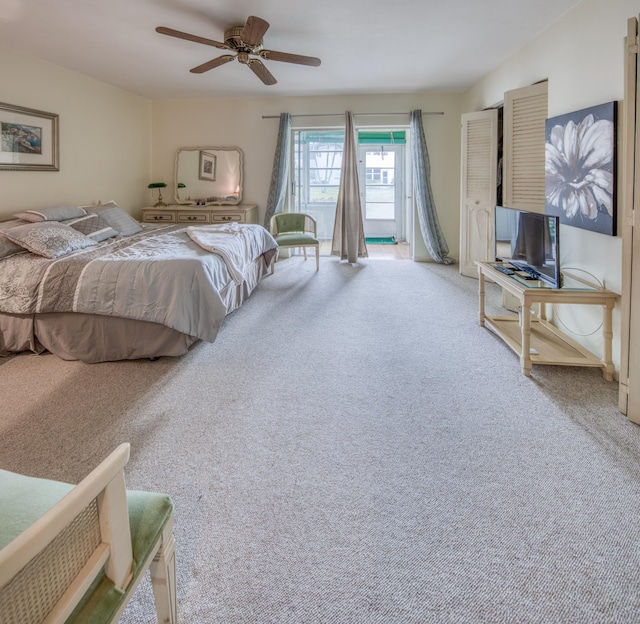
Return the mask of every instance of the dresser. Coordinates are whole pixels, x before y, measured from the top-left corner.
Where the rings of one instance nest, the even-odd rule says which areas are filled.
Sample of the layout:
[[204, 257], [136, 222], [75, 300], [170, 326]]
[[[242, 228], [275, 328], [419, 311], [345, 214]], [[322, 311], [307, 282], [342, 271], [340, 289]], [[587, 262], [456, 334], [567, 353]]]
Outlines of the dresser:
[[182, 205], [175, 204], [164, 207], [146, 207], [142, 209], [142, 221], [147, 223], [202, 224], [216, 224], [228, 222], [234, 222], [250, 224], [258, 224], [257, 204], [250, 204], [206, 206]]

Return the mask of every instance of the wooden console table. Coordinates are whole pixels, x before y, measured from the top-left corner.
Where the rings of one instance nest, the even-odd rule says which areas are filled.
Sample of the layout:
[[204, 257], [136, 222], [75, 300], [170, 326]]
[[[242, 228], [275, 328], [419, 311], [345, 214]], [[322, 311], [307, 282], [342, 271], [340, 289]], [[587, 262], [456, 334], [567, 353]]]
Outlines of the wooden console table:
[[[533, 364], [597, 367], [602, 369], [604, 379], [610, 382], [613, 378], [614, 366], [612, 360], [612, 311], [619, 295], [607, 290], [593, 287], [577, 280], [574, 287], [553, 288], [537, 280], [528, 283], [519, 275], [507, 275], [495, 269], [494, 263], [476, 262], [479, 275], [479, 322], [481, 326], [489, 326], [519, 357], [523, 375], [529, 375]], [[545, 307], [546, 303], [567, 304], [598, 305], [603, 309], [602, 335], [603, 341], [603, 358], [599, 358], [546, 320]], [[515, 297], [519, 304], [518, 316], [486, 316], [485, 311], [485, 278], [489, 278]]]

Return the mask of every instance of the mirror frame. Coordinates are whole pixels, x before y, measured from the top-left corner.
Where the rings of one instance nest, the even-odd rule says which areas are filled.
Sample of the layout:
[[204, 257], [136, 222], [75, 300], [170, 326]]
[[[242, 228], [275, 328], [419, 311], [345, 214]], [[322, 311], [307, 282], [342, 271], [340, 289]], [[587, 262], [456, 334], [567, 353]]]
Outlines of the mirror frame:
[[[243, 180], [244, 158], [242, 150], [238, 147], [204, 146], [191, 146], [179, 148], [176, 152], [175, 160], [174, 183], [174, 187], [175, 203], [181, 205], [189, 205], [193, 206], [198, 205], [202, 206], [221, 205], [237, 205], [242, 202], [243, 188]], [[237, 200], [228, 200], [224, 198], [216, 198], [216, 200], [202, 203], [198, 203], [198, 200], [187, 200], [181, 199], [178, 186], [179, 182], [178, 177], [178, 169], [180, 154], [185, 151], [192, 151], [223, 152], [234, 151], [238, 153], [239, 161], [239, 181], [238, 185], [239, 189]]]

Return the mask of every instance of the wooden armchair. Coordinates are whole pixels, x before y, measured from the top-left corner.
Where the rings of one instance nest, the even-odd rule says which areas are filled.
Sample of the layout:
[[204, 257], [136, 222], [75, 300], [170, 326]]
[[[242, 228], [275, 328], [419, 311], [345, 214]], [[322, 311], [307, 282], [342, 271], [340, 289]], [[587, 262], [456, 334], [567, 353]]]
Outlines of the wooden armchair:
[[316, 270], [319, 270], [319, 241], [317, 237], [317, 227], [316, 220], [309, 215], [302, 213], [280, 213], [272, 216], [270, 223], [270, 231], [277, 243], [279, 248], [302, 247], [304, 254], [304, 259], [307, 260], [307, 247], [315, 247], [316, 261]]
[[117, 621], [148, 567], [151, 573], [158, 622], [176, 624], [175, 546], [173, 536], [173, 504], [167, 495], [125, 490], [124, 468], [129, 458], [130, 444], [122, 444], [76, 486], [0, 470], [0, 624], [100, 623]]

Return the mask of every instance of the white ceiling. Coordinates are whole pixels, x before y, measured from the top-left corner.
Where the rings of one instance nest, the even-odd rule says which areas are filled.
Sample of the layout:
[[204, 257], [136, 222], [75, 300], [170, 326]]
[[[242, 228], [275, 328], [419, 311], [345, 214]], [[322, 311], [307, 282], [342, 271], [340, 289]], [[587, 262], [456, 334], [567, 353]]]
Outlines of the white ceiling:
[[[579, 0], [153, 0], [0, 0], [0, 44], [7, 46], [152, 99], [227, 97], [244, 96], [440, 92], [463, 91], [578, 3]], [[247, 68], [234, 61], [200, 75], [189, 73], [189, 69], [224, 53], [216, 48], [158, 34], [154, 28], [164, 26], [222, 42], [225, 27], [243, 24], [249, 15], [259, 16], [271, 24], [264, 38], [265, 49], [319, 57], [323, 63], [317, 68], [265, 60], [265, 64], [279, 83], [267, 87]]]

